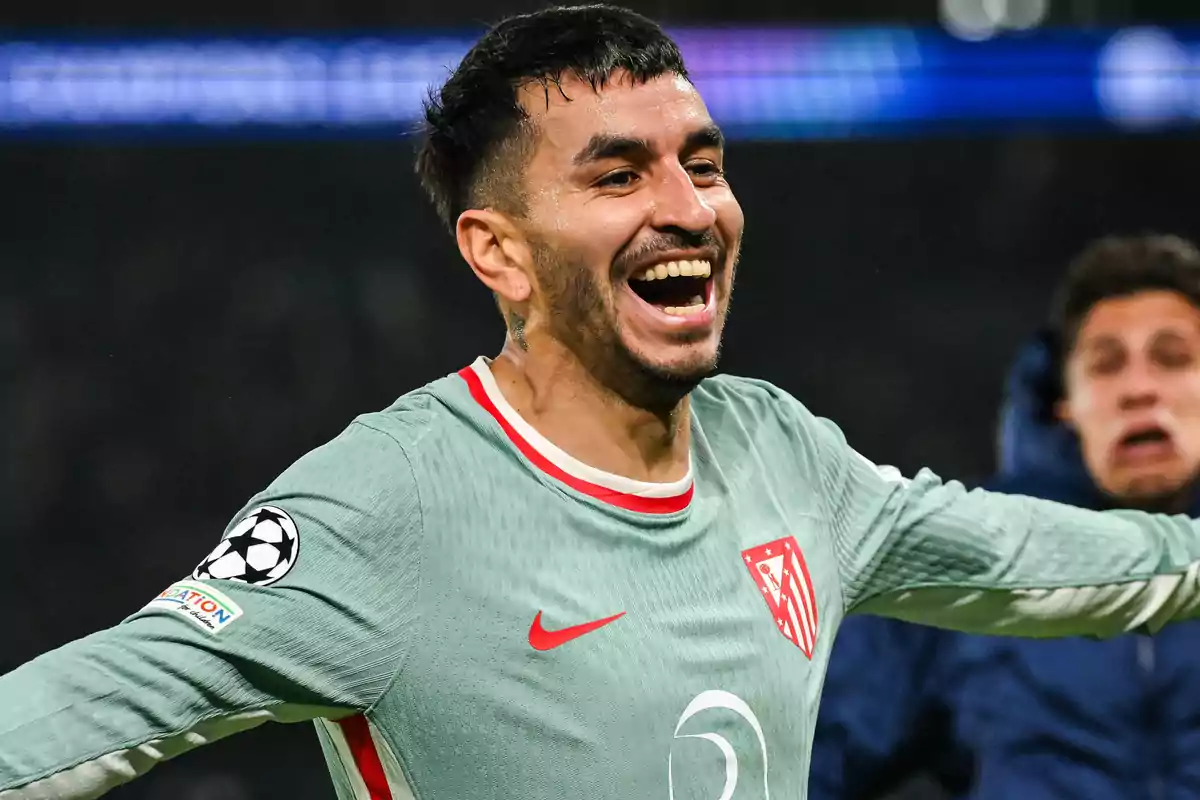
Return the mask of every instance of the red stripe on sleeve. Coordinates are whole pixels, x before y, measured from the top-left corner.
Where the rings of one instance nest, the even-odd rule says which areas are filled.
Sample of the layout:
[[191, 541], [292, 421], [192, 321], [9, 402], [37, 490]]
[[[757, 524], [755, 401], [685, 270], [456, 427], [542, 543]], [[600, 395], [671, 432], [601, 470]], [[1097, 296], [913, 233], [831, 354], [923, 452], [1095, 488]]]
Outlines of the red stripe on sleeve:
[[371, 800], [394, 800], [379, 755], [372, 737], [366, 717], [360, 714], [336, 722], [345, 736], [356, 766], [366, 786]]

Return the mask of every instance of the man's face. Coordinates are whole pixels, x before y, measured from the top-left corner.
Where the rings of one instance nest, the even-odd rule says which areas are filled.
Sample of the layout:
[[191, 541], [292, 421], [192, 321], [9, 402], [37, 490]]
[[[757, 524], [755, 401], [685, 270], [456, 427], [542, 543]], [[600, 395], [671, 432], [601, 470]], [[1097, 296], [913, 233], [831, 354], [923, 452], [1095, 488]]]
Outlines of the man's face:
[[645, 406], [672, 402], [715, 369], [743, 226], [743, 214], [723, 174], [723, 140], [694, 87], [677, 75], [665, 75], [639, 85], [618, 72], [601, 91], [572, 77], [563, 78], [561, 94], [552, 83], [548, 96], [539, 84], [524, 90], [522, 100], [537, 130], [535, 149], [524, 176], [528, 212], [521, 221], [532, 246], [537, 287], [532, 302], [541, 326], [572, 350], [593, 376], [631, 402]]
[[1087, 468], [1098, 485], [1111, 495], [1136, 503], [1153, 503], [1172, 497], [1196, 476], [1200, 463], [1200, 311], [1177, 292], [1153, 290], [1101, 301], [1087, 314], [1066, 365], [1066, 398], [1062, 405], [1063, 416], [1078, 432]]

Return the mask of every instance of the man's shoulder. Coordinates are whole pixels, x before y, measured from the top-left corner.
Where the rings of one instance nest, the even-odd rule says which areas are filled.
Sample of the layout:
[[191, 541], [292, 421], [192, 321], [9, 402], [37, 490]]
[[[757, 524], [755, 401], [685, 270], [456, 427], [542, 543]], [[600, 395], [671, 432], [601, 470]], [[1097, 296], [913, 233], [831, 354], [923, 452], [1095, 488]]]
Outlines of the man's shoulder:
[[395, 487], [400, 483], [415, 479], [414, 464], [430, 446], [444, 447], [451, 430], [462, 427], [461, 415], [455, 412], [457, 383], [462, 379], [452, 375], [434, 381], [401, 396], [386, 408], [358, 415], [336, 436], [306, 453], [279, 477], [281, 481], [299, 481], [318, 480], [325, 483], [367, 486], [382, 483]]
[[788, 392], [767, 381], [730, 375], [721, 375], [703, 381], [694, 393], [692, 407], [695, 420], [706, 441], [721, 458], [736, 461], [743, 455], [752, 455], [751, 463], [765, 468], [791, 483], [815, 476], [825, 455], [828, 433], [821, 426], [821, 421]]
[[693, 393], [693, 403], [706, 409], [731, 408], [738, 409], [745, 408], [789, 414], [797, 407], [804, 408], [797, 399], [788, 392], [765, 380], [727, 374], [720, 374], [703, 380]]
[[796, 435], [818, 420], [804, 404], [787, 391], [765, 380], [722, 374], [704, 380], [692, 394], [693, 409], [702, 424], [724, 419], [751, 421], [755, 427], [776, 425]]
[[350, 424], [371, 430], [381, 436], [394, 440], [399, 447], [406, 449], [418, 447], [424, 439], [446, 422], [447, 412], [444, 396], [452, 379], [448, 376], [406, 393], [383, 409], [360, 414]]

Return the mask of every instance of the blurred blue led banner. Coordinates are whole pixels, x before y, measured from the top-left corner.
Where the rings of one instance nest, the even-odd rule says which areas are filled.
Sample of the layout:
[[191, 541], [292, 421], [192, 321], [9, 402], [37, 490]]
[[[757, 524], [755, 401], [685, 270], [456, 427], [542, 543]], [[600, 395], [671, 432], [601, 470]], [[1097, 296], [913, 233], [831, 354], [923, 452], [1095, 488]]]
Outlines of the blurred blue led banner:
[[[733, 139], [786, 139], [921, 135], [948, 130], [986, 134], [1024, 127], [1156, 130], [1191, 126], [1200, 121], [1200, 30], [1174, 31], [1152, 28], [1081, 32], [1053, 29], [977, 42], [960, 41], [935, 30], [847, 29], [687, 29], [673, 31], [712, 113]], [[399, 135], [414, 129], [426, 91], [443, 80], [472, 43], [473, 34], [445, 36], [414, 35], [341, 39], [316, 38], [0, 41], [0, 134], [34, 137], [128, 132], [140, 136], [161, 133], [318, 136]]]

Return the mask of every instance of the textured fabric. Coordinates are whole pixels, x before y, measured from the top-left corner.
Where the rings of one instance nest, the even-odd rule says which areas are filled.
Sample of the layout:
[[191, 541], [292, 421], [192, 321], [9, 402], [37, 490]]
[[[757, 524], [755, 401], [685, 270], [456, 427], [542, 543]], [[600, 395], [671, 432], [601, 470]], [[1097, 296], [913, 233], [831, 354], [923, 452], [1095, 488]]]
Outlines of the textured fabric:
[[[815, 800], [859, 798], [916, 770], [934, 773], [958, 796], [974, 798], [1041, 798], [1086, 797], [1102, 800], [1200, 797], [1200, 625], [1193, 621], [1167, 628], [1154, 636], [1128, 635], [1105, 640], [1074, 638], [1046, 641], [963, 635], [878, 618], [853, 618], [843, 626], [829, 668], [812, 757], [811, 795]], [[1006, 402], [1002, 410], [1001, 473], [985, 485], [991, 491], [1039, 497], [1085, 508], [1101, 509], [1109, 505], [1089, 480], [1072, 433], [1053, 420], [1056, 369], [1047, 340], [1038, 336], [1018, 355], [1008, 379]], [[1200, 502], [1190, 513], [1200, 517]]]
[[1158, 630], [1166, 621], [1194, 616], [1198, 602], [1196, 569], [1200, 543], [1188, 518], [1149, 515], [1130, 511], [1093, 512], [1039, 499], [966, 489], [958, 482], [944, 483], [926, 469], [912, 482], [885, 474], [864, 459], [844, 455], [849, 450], [830, 423], [821, 424], [827, 434], [822, 462], [834, 477], [826, 477], [827, 496], [839, 501], [831, 511], [835, 544], [846, 585], [847, 607], [854, 610], [966, 631], [1028, 636], [1109, 635], [1136, 629]]
[[[1084, 796], [1101, 800], [1200, 797], [1200, 776], [1195, 765], [1200, 757], [1200, 626], [1194, 621], [1164, 629], [1153, 637], [1133, 634], [1102, 641], [1081, 638], [1035, 641], [954, 635], [944, 641], [940, 706], [952, 710], [950, 734], [972, 754], [976, 775], [969, 798]], [[1044, 495], [1082, 506], [1102, 507], [1104, 500], [1096, 493], [1046, 479], [1037, 487]], [[1028, 476], [992, 482], [997, 489], [1032, 493], [1035, 489]], [[1191, 513], [1200, 516], [1200, 504]]]
[[[1103, 641], [1072, 638], [1047, 642], [949, 636], [942, 704], [953, 708], [953, 736], [972, 751], [977, 773], [971, 798], [981, 798], [1084, 796], [1103, 800], [1200, 798], [1200, 627], [1190, 622], [1163, 630], [1154, 636], [1130, 635]], [[1000, 476], [988, 485], [995, 490], [1044, 497], [1089, 508], [1106, 508], [1110, 503], [1088, 481], [1081, 459], [1064, 460], [1052, 476], [1030, 470]], [[1057, 449], [1055, 440], [1030, 437], [1022, 443], [1028, 452], [1042, 445]], [[1199, 497], [1188, 512], [1200, 518]]]
[[[964, 788], [971, 779], [971, 762], [957, 740], [950, 736], [947, 710], [941, 705], [954, 635], [947, 631], [879, 617], [857, 616], [847, 619], [839, 631], [827, 673], [812, 747], [809, 797], [813, 800], [854, 800], [861, 798], [891, 797], [896, 790], [911, 783], [916, 776], [927, 776], [947, 794]], [[940, 796], [927, 790], [917, 795], [927, 800]]]
[[[1047, 634], [1104, 634], [1188, 615], [1194, 611], [1198, 540], [1188, 520], [1096, 514], [1032, 500], [971, 492], [925, 472], [910, 482], [854, 453], [834, 427], [767, 383], [725, 377], [707, 381], [693, 394], [692, 475], [680, 496], [591, 474], [563, 481], [545, 464], [569, 474], [572, 463], [537, 442], [512, 419], [503, 424], [459, 374], [402, 397], [390, 410], [361, 417], [341, 438], [303, 458], [243, 510], [267, 504], [294, 518], [299, 552], [291, 571], [267, 587], [209, 580], [242, 613], [215, 632], [154, 604], [116, 627], [52, 653], [0, 679], [0, 787], [3, 800], [36, 797], [38, 782], [66, 774], [62, 797], [85, 797], [138, 773], [181, 748], [142, 758], [145, 743], [171, 739], [195, 745], [194, 728], [270, 709], [279, 720], [365, 716], [352, 743], [345, 728], [318, 722], [341, 797], [412, 796], [422, 800], [612, 798], [803, 797], [818, 697], [833, 637], [847, 606], [968, 629]], [[105, 762], [106, 777], [85, 787], [72, 782], [75, 768]], [[561, 631], [601, 619], [607, 623], [576, 634]]]

